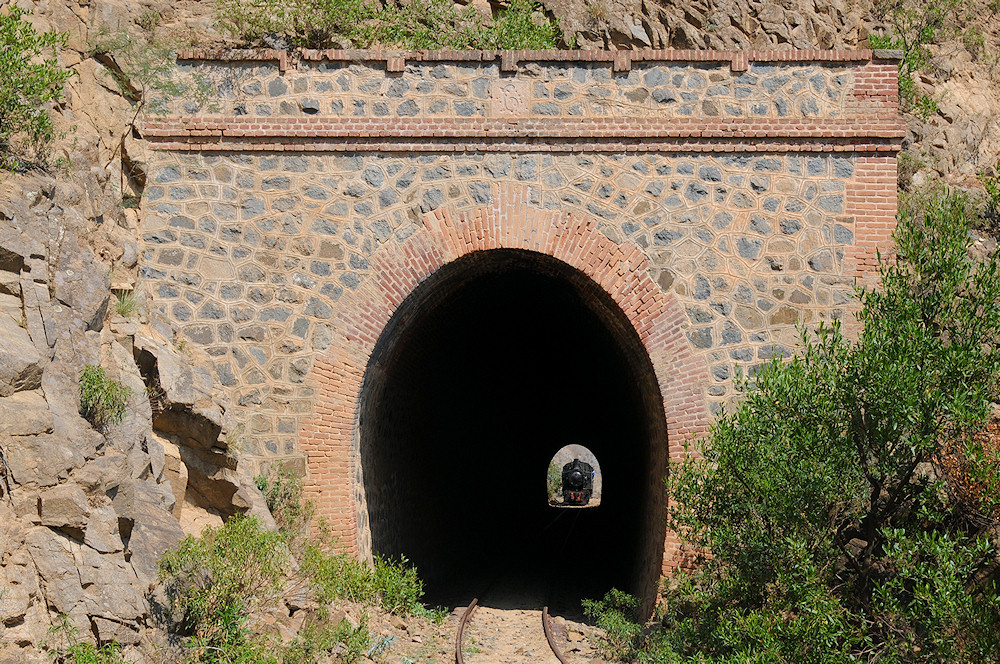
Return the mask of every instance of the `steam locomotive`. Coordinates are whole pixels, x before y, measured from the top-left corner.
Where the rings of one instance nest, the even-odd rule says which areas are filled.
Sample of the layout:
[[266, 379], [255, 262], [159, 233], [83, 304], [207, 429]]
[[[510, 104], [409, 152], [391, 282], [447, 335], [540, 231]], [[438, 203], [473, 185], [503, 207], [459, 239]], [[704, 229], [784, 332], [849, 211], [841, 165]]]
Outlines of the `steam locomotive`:
[[567, 505], [583, 506], [588, 504], [593, 494], [594, 469], [589, 463], [583, 462], [578, 459], [572, 461], [564, 465], [562, 469], [562, 482], [563, 502]]

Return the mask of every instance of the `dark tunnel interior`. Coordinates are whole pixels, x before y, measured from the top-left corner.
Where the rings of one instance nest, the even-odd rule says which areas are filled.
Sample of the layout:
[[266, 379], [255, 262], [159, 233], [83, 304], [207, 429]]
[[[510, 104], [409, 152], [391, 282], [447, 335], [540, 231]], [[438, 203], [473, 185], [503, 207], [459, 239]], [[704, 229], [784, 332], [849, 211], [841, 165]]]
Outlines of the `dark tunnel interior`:
[[[613, 585], [647, 597], [655, 591], [662, 548], [666, 435], [661, 398], [652, 368], [637, 336], [615, 303], [585, 275], [550, 257], [526, 251], [498, 250], [475, 253], [445, 266], [423, 283], [397, 311], [376, 347], [367, 369], [360, 405], [360, 453], [374, 554], [405, 558], [416, 565], [425, 583], [428, 602], [455, 605], [483, 596], [491, 585], [513, 579], [572, 604], [582, 597], [597, 597]], [[596, 454], [603, 472], [603, 495], [600, 507], [578, 510], [549, 507], [546, 498], [546, 470], [553, 453], [570, 442], [585, 445]]]

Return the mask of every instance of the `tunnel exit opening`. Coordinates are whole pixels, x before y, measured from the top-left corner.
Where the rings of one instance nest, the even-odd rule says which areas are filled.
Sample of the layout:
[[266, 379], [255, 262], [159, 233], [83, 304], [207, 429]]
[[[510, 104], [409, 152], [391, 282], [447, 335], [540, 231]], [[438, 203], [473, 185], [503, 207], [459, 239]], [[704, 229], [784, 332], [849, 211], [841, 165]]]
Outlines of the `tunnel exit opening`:
[[[376, 345], [366, 370], [359, 407], [359, 451], [372, 551], [382, 556], [405, 557], [419, 568], [431, 603], [458, 604], [481, 594], [498, 579], [510, 579], [554, 591], [567, 601], [598, 596], [613, 586], [636, 593], [650, 606], [660, 572], [665, 529], [666, 432], [662, 398], [648, 357], [635, 330], [611, 298], [582, 272], [556, 259], [534, 252], [504, 249], [472, 253], [439, 269], [419, 286], [396, 311]], [[600, 459], [605, 497], [596, 509], [562, 510], [548, 506], [540, 482], [554, 454], [566, 444], [586, 445]]]

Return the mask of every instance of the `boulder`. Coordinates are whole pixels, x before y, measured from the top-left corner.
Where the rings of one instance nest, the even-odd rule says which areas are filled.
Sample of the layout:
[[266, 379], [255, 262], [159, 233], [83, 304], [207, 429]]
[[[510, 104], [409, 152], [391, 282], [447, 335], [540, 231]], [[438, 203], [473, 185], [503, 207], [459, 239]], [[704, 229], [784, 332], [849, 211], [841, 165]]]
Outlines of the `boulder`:
[[73, 553], [72, 542], [68, 536], [45, 527], [36, 527], [29, 531], [26, 538], [26, 547], [39, 574], [46, 599], [49, 605], [59, 613], [69, 614], [83, 598], [83, 590]]
[[100, 616], [93, 616], [91, 620], [98, 642], [103, 643], [115, 642], [121, 645], [132, 645], [140, 642], [142, 636], [139, 624], [134, 621], [121, 621], [108, 619]]
[[107, 312], [111, 293], [110, 274], [106, 266], [100, 263], [86, 242], [77, 236], [75, 230], [69, 230], [61, 245], [56, 264], [53, 287], [55, 299], [72, 310], [74, 315], [83, 320], [88, 330], [101, 330]]
[[0, 338], [3, 342], [0, 346], [0, 397], [5, 397], [19, 391], [36, 389], [41, 385], [42, 369], [40, 365], [42, 359], [32, 342], [26, 330], [8, 316], [0, 316]]
[[0, 432], [7, 436], [28, 436], [51, 433], [53, 428], [53, 418], [44, 397], [38, 391], [23, 391], [0, 399]]
[[143, 583], [156, 582], [158, 561], [164, 552], [177, 544], [185, 536], [179, 525], [171, 515], [162, 491], [156, 484], [146, 481], [126, 480], [113, 491], [113, 504], [120, 520], [121, 536], [136, 574]]
[[60, 485], [42, 492], [39, 497], [41, 523], [46, 526], [57, 528], [64, 528], [82, 532], [87, 525], [91, 512], [86, 496], [80, 487], [75, 484], [69, 483]]
[[53, 486], [68, 476], [70, 471], [83, 465], [87, 459], [82, 451], [80, 441], [72, 442], [67, 437], [54, 433], [31, 436], [21, 436], [10, 439], [5, 449], [7, 465], [16, 483], [20, 485], [33, 484], [43, 487]]
[[88, 616], [100, 616], [108, 619], [130, 621], [138, 619], [149, 613], [149, 608], [144, 596], [147, 582], [137, 577], [133, 567], [121, 552], [106, 554], [100, 553], [87, 546], [79, 546], [75, 552], [75, 559], [83, 589], [80, 608]]
[[116, 553], [124, 550], [124, 545], [121, 539], [119, 531], [118, 516], [108, 498], [104, 497], [107, 502], [91, 509], [91, 512], [86, 525], [84, 543], [99, 553]]
[[124, 455], [119, 453], [109, 452], [100, 457], [94, 458], [72, 473], [72, 479], [90, 493], [106, 493], [121, 482], [121, 478], [126, 477], [126, 459]]
[[[23, 305], [20, 296], [19, 284], [18, 282], [16, 294], [12, 293], [10, 294], [6, 293], [2, 283], [0, 283], [0, 316], [4, 315], [17, 322], [21, 320], [23, 316]], [[1, 275], [6, 273], [0, 272]]]
[[68, 335], [56, 344], [56, 358], [46, 365], [42, 378], [42, 386], [53, 417], [53, 432], [73, 443], [77, 452], [86, 458], [93, 458], [97, 449], [105, 445], [105, 438], [93, 428], [91, 424], [79, 414], [79, 377], [85, 363], [99, 363], [97, 336], [95, 332], [93, 340], [86, 335]]
[[188, 469], [182, 459], [180, 450], [177, 444], [167, 438], [154, 434], [154, 437], [164, 452], [164, 478], [169, 484], [175, 499], [175, 505], [172, 511], [173, 516], [179, 520], [182, 507], [186, 495], [188, 480]]
[[21, 231], [15, 224], [22, 224], [33, 217], [30, 211], [22, 204], [7, 200], [0, 208], [0, 270], [15, 273], [19, 273], [32, 258], [44, 258], [45, 252], [42, 244]]

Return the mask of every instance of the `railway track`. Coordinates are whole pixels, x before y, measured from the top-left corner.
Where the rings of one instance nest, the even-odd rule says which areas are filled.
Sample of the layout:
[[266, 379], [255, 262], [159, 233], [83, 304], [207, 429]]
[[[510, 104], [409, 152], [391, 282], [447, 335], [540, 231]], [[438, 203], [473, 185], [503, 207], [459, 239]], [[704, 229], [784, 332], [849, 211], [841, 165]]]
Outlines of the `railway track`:
[[[468, 606], [463, 613], [458, 626], [455, 642], [455, 656], [456, 664], [466, 664], [463, 651], [463, 644], [465, 629], [472, 617], [478, 605], [478, 598], [475, 598]], [[544, 606], [541, 612], [542, 627], [549, 647], [555, 656], [561, 664], [569, 664], [564, 656], [556, 644], [554, 639], [548, 612], [548, 606]]]

